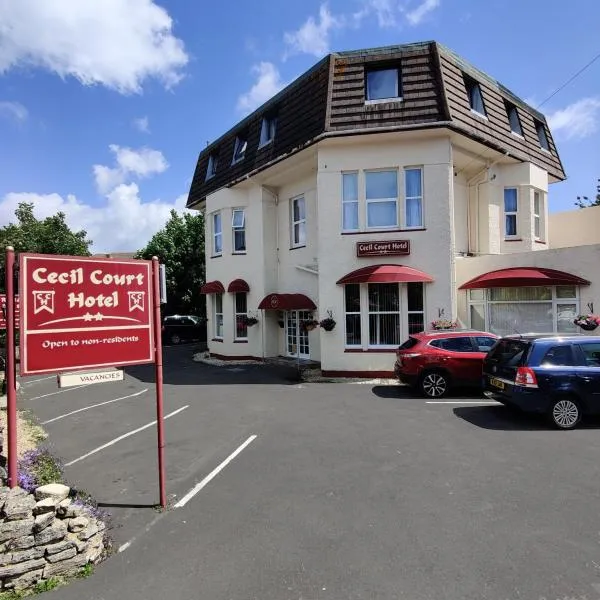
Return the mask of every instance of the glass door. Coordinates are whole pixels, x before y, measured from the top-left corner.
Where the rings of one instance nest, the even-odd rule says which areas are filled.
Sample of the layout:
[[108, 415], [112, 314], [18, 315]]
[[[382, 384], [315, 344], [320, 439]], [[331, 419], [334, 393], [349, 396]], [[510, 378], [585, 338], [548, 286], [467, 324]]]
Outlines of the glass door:
[[286, 352], [287, 356], [307, 359], [310, 357], [309, 342], [309, 337], [308, 332], [302, 326], [302, 322], [311, 318], [311, 313], [307, 311], [287, 311], [285, 316], [286, 332]]

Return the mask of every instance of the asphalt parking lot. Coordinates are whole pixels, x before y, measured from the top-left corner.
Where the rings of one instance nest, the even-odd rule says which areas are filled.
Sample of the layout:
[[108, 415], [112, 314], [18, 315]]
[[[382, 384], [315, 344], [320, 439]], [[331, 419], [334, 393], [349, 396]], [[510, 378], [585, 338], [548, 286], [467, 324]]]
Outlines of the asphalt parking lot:
[[97, 569], [93, 577], [50, 594], [49, 598], [129, 599], [276, 600], [380, 599], [593, 600], [600, 598], [600, 547], [598, 466], [600, 457], [599, 422], [592, 422], [573, 432], [554, 431], [539, 419], [519, 414], [473, 395], [458, 395], [432, 404], [395, 385], [342, 384], [297, 384], [280, 372], [260, 366], [209, 367], [191, 362], [189, 346], [165, 349], [165, 415], [173, 414], [166, 422], [168, 492], [175, 507], [165, 513], [157, 513], [156, 432], [149, 424], [155, 419], [152, 366], [128, 369], [125, 381], [60, 392], [54, 380], [23, 380], [20, 407], [30, 408], [45, 425], [56, 453], [65, 458], [67, 478], [91, 492], [114, 516], [116, 545], [126, 548]]

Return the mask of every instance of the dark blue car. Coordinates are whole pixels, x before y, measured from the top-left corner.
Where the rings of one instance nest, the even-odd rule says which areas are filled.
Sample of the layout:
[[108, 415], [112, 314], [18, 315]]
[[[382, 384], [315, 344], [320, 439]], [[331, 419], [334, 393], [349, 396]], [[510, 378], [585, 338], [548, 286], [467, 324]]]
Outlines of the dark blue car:
[[559, 336], [521, 335], [501, 338], [486, 356], [483, 365], [484, 389], [487, 396], [504, 404], [516, 406], [524, 411], [547, 415], [555, 426], [561, 429], [575, 429], [585, 414], [600, 414], [600, 336]]

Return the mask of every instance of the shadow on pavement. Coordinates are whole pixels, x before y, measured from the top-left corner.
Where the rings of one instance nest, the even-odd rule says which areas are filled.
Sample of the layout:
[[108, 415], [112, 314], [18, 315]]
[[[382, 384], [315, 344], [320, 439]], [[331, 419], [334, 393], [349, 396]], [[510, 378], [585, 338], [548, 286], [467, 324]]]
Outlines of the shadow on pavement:
[[[193, 361], [193, 355], [200, 350], [194, 345], [178, 345], [163, 348], [163, 374], [164, 384], [171, 385], [249, 385], [256, 384], [263, 385], [270, 384], [287, 385], [294, 384], [299, 382], [298, 370], [294, 367], [267, 365], [262, 363], [252, 364], [235, 364], [220, 366], [207, 365]], [[133, 366], [123, 368], [126, 374], [142, 382], [155, 383], [155, 371], [154, 364]]]
[[[523, 413], [517, 409], [504, 406], [474, 406], [470, 407], [457, 407], [452, 410], [456, 416], [472, 424], [484, 429], [493, 430], [516, 431], [532, 431], [541, 430], [557, 431], [547, 420], [544, 415]], [[589, 417], [578, 426], [579, 429], [595, 429], [600, 427], [600, 421], [597, 417], [593, 418]]]
[[[372, 393], [379, 397], [384, 398], [413, 399], [417, 399], [428, 400], [419, 391], [405, 385], [377, 385], [372, 388]], [[482, 392], [476, 389], [470, 388], [454, 388], [447, 396], [447, 398], [457, 397], [471, 399], [483, 399]]]

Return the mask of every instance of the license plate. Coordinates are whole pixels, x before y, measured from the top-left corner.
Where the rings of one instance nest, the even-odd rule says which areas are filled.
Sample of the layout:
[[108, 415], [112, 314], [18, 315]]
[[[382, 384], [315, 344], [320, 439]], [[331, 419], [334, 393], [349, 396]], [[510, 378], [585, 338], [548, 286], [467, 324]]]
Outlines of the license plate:
[[491, 385], [500, 389], [504, 389], [506, 387], [505, 386], [504, 382], [496, 378], [491, 377], [489, 381]]

